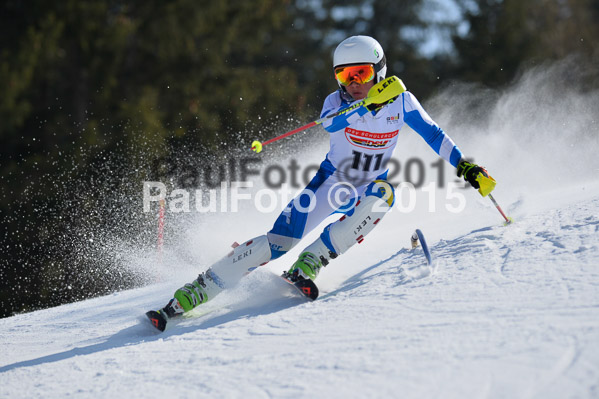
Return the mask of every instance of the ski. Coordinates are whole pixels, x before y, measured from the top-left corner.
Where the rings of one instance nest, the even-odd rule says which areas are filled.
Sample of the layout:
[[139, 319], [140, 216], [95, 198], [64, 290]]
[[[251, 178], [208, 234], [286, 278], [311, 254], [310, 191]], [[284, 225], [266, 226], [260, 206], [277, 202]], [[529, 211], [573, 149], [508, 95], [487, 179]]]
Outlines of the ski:
[[222, 309], [221, 307], [212, 307], [207, 310], [199, 310], [195, 309], [182, 315], [168, 316], [163, 309], [155, 311], [151, 310], [145, 313], [146, 316], [154, 328], [158, 329], [160, 331], [165, 331], [166, 327], [170, 328], [175, 325], [184, 320], [198, 318], [203, 317], [209, 314]]
[[420, 229], [416, 229], [414, 233], [412, 234], [411, 239], [412, 249], [418, 248], [419, 244], [422, 246], [423, 252], [426, 258], [428, 266], [432, 264], [432, 257], [429, 249], [423, 234], [421, 230]]
[[320, 292], [315, 284], [311, 279], [307, 279], [301, 278], [295, 281], [290, 280], [291, 275], [286, 272], [280, 277], [285, 281], [296, 288], [299, 293], [305, 297], [311, 300], [316, 300]]
[[160, 331], [164, 331], [166, 329], [168, 321], [172, 318], [179, 318], [179, 316], [183, 315], [183, 310], [177, 300], [173, 297], [165, 307], [159, 310], [151, 310], [146, 312], [146, 316], [154, 327]]
[[146, 311], [146, 315], [149, 320], [153, 326], [157, 329], [162, 332], [166, 329], [168, 318], [164, 312], [165, 311], [157, 311], [151, 310], [147, 312]]
[[[281, 277], [284, 281], [293, 286], [296, 291], [304, 297], [311, 300], [315, 300], [319, 296], [319, 291], [314, 282], [310, 279], [305, 279], [301, 277], [299, 279], [295, 276], [285, 272]], [[160, 310], [151, 310], [145, 313], [146, 316], [154, 328], [162, 332], [165, 331], [170, 319], [174, 317], [178, 320], [182, 317], [178, 316], [169, 316], [164, 308]], [[211, 311], [204, 313], [201, 316], [211, 312]], [[188, 313], [181, 318], [185, 318]]]

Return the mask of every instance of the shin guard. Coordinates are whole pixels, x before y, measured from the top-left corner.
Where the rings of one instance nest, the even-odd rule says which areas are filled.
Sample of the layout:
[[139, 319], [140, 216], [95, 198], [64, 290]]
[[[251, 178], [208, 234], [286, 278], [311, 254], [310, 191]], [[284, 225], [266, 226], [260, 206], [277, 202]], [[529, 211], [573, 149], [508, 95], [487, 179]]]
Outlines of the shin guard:
[[351, 215], [345, 215], [335, 222], [326, 227], [320, 238], [306, 249], [320, 257], [324, 257], [330, 259], [345, 252], [356, 243], [361, 243], [369, 232], [378, 224], [383, 217], [391, 208], [394, 202], [394, 189], [386, 180], [377, 180], [370, 184], [360, 201], [358, 201]]

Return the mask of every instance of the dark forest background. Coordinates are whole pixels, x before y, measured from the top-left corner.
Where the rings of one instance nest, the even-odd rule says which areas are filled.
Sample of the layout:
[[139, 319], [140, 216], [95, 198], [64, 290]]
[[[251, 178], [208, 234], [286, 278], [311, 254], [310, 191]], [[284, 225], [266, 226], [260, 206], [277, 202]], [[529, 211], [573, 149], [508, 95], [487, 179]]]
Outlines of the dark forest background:
[[[107, 262], [114, 262], [103, 235], [146, 243], [140, 196], [142, 180], [176, 181], [179, 187], [195, 183], [180, 177], [189, 168], [201, 170], [248, 149], [252, 139], [284, 133], [277, 121], [290, 119], [302, 124], [317, 118], [325, 96], [336, 88], [332, 73], [332, 50], [345, 37], [363, 33], [377, 38], [384, 48], [389, 62], [388, 75], [397, 74], [422, 101], [459, 80], [498, 89], [511, 83], [525, 68], [574, 55], [592, 71], [598, 71], [599, 21], [599, 0], [456, 0], [450, 3], [440, 0], [364, 1], [296, 0], [208, 1], [186, 0], [146, 1], [92, 0], [31, 1], [7, 0], [0, 5], [0, 290], [0, 316], [61, 304], [143, 284], [143, 280], [127, 272], [107, 273]], [[434, 51], [424, 51], [432, 37], [439, 44]], [[597, 88], [596, 75], [587, 84]]]

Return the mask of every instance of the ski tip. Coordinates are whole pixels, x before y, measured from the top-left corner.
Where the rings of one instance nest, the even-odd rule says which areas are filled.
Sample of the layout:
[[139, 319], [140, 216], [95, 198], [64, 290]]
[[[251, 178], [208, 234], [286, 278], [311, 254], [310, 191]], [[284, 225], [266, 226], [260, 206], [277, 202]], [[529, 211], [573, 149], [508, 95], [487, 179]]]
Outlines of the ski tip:
[[151, 311], [146, 312], [146, 315], [149, 320], [153, 326], [157, 329], [162, 332], [166, 329], [167, 321], [167, 320], [163, 314], [162, 314], [158, 311], [151, 310]]
[[426, 258], [427, 262], [428, 265], [432, 265], [432, 257], [429, 248], [422, 232], [420, 229], [416, 229], [415, 232], [422, 247], [423, 252]]

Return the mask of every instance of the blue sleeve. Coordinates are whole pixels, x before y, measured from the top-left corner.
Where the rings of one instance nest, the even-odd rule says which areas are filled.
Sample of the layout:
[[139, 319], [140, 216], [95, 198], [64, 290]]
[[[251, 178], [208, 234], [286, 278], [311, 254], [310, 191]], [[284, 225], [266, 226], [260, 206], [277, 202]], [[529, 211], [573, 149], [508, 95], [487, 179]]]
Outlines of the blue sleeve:
[[409, 92], [402, 93], [404, 118], [404, 122], [420, 135], [429, 145], [433, 150], [452, 165], [456, 168], [462, 156], [462, 153], [452, 140], [431, 118], [422, 107], [413, 94]]
[[[360, 118], [364, 115], [369, 112], [365, 107], [360, 107], [345, 114], [339, 115], [324, 122], [322, 125], [327, 132], [332, 133], [343, 129], [351, 125], [356, 120]], [[334, 92], [328, 96], [325, 100], [322, 111], [320, 116], [321, 118], [349, 107], [352, 103], [342, 100], [338, 92]]]
[[[329, 121], [323, 123], [324, 129], [330, 133], [338, 131], [347, 127], [361, 117], [370, 111], [364, 107], [360, 107], [355, 110], [348, 113], [339, 115], [333, 118]], [[347, 106], [339, 109], [347, 108]]]

